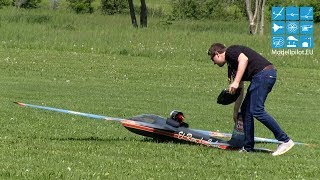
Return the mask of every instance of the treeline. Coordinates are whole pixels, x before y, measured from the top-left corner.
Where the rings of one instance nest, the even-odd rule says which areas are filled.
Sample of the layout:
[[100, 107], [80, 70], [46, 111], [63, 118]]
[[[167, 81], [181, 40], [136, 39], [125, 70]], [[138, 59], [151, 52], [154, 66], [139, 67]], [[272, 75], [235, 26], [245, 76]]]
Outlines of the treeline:
[[[204, 19], [227, 20], [232, 20], [247, 19], [245, 0], [171, 0], [170, 3], [172, 11], [169, 14], [164, 12], [161, 8], [156, 9], [147, 7], [149, 16], [156, 16], [165, 17], [171, 20], [180, 19]], [[76, 13], [92, 13], [99, 10], [101, 13], [109, 15], [118, 14], [130, 14], [128, 0], [100, 0], [100, 4], [98, 8], [95, 9], [93, 5], [94, 0], [66, 0], [70, 9]], [[314, 22], [320, 22], [320, 5], [319, 0], [266, 0], [265, 15], [266, 20], [269, 20], [271, 16], [271, 6], [310, 6], [314, 7]], [[18, 8], [38, 8], [42, 0], [0, 0], [0, 8], [4, 6], [14, 6]], [[59, 8], [59, 4], [60, 0], [50, 0], [53, 9]], [[139, 14], [139, 7], [134, 8]], [[148, 0], [145, 1], [148, 5]]]
[[[99, 9], [102, 13], [113, 15], [111, 14], [122, 13], [127, 13], [129, 12], [128, 7], [128, 1], [126, 0], [100, 0], [100, 4]], [[75, 12], [76, 13], [80, 14], [81, 13], [92, 13], [97, 9], [94, 9], [93, 4], [94, 0], [64, 0], [68, 3], [68, 8]], [[0, 0], [0, 9], [4, 6], [14, 6], [18, 8], [30, 9], [39, 8], [42, 0]], [[52, 5], [52, 9], [58, 9], [60, 4], [60, 0], [49, 0]]]
[[[173, 10], [170, 16], [174, 19], [178, 18], [183, 19], [207, 19], [226, 20], [230, 20], [247, 19], [246, 0], [172, 0], [171, 3]], [[271, 10], [273, 6], [312, 6], [314, 9], [314, 22], [320, 22], [320, 4], [319, 0], [266, 0], [265, 7], [265, 20], [271, 20]], [[250, 7], [255, 9], [255, 4], [262, 0], [250, 0], [254, 4]]]

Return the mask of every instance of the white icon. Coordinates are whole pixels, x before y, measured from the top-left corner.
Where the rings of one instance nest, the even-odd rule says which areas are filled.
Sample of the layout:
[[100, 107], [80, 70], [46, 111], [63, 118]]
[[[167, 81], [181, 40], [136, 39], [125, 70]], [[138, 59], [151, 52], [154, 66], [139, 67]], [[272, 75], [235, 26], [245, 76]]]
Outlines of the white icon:
[[295, 17], [293, 16], [298, 16], [300, 14], [289, 13], [291, 14], [285, 14], [288, 16]]
[[283, 26], [280, 26], [274, 23], [272, 29], [273, 27], [274, 32], [278, 31], [279, 29], [283, 29]]
[[302, 47], [307, 48], [308, 48], [310, 43], [311, 46], [311, 37], [308, 37], [304, 39], [309, 40], [309, 44], [308, 42], [304, 41], [302, 44]]
[[287, 39], [288, 43], [287, 47], [297, 47], [296, 42], [297, 41], [299, 40], [297, 39], [293, 36], [288, 36]]
[[282, 7], [279, 13], [277, 13], [274, 11], [273, 10], [273, 15], [275, 15], [274, 19], [275, 19], [280, 16], [283, 14], [281, 14], [284, 8], [285, 7]]
[[273, 37], [272, 41], [273, 39], [273, 43], [274, 47], [282, 47], [284, 44], [284, 38], [282, 37]]
[[302, 25], [301, 28], [302, 28], [301, 31], [308, 32], [310, 28], [311, 29], [313, 26], [311, 25]]
[[292, 41], [298, 41], [298, 39], [297, 39], [293, 36], [289, 36], [288, 35], [287, 40]]
[[305, 17], [303, 18], [307, 19], [314, 17], [311, 15], [310, 17], [309, 15], [312, 11], [314, 9], [310, 8], [309, 9], [309, 10], [307, 14], [305, 15], [301, 15], [301, 17]]
[[302, 45], [302, 47], [309, 47], [309, 46], [308, 42], [303, 42]]
[[294, 33], [298, 30], [298, 26], [297, 23], [293, 22], [289, 22], [287, 26], [287, 28], [290, 33]]

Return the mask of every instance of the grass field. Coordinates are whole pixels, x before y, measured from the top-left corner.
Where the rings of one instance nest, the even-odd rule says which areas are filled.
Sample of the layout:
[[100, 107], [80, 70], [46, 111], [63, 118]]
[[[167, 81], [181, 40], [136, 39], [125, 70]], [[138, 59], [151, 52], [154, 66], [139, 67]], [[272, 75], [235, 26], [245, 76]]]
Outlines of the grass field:
[[[318, 167], [320, 156], [318, 131], [320, 127], [319, 117], [320, 81], [319, 23], [315, 29], [315, 47], [311, 56], [276, 56], [271, 54], [270, 33], [268, 29], [264, 37], [247, 35], [247, 22], [177, 21], [170, 25], [161, 19], [149, 18], [149, 28], [135, 29], [131, 27], [129, 16], [76, 15], [65, 11], [34, 10], [30, 11], [10, 9], [0, 9], [0, 103], [1, 111], [0, 124], [0, 179], [204, 179], [318, 179], [320, 175]], [[227, 86], [226, 67], [222, 68], [214, 67], [206, 54], [208, 48], [214, 40], [228, 44], [242, 44], [252, 47], [272, 61], [278, 69], [278, 81], [266, 104], [267, 110], [275, 117], [285, 131], [296, 141], [319, 145], [314, 147], [296, 146], [287, 154], [277, 157], [262, 153], [246, 154], [209, 148], [203, 146], [171, 143], [156, 143], [128, 131], [119, 124], [114, 122], [97, 121], [75, 116], [20, 107], [11, 102], [17, 101], [115, 117], [127, 118], [144, 113], [156, 114], [166, 117], [171, 110], [178, 109], [184, 112], [188, 123], [192, 128], [230, 132], [232, 128], [232, 106], [220, 106], [214, 102], [221, 89]], [[256, 120], [256, 136], [272, 138], [272, 134]], [[276, 145], [260, 144], [257, 146], [275, 149]]]

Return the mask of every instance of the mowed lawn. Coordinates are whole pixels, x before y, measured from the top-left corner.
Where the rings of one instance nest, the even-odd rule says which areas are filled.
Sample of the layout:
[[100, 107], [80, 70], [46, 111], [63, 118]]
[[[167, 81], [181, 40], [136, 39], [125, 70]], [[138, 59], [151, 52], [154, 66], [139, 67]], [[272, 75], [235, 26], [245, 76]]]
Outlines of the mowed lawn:
[[[247, 22], [177, 21], [169, 23], [163, 19], [149, 18], [149, 28], [132, 29], [129, 16], [77, 15], [63, 11], [37, 10], [29, 11], [10, 9], [1, 9], [0, 14], [0, 104], [1, 109], [0, 124], [0, 179], [190, 179], [316, 179], [320, 177], [319, 168], [320, 156], [318, 131], [320, 127], [319, 117], [320, 77], [319, 24], [315, 29], [315, 47], [311, 56], [277, 56], [271, 54], [270, 30], [266, 30], [264, 37], [247, 35]], [[296, 146], [285, 155], [276, 157], [263, 153], [245, 154], [234, 151], [226, 151], [197, 145], [170, 143], [158, 143], [127, 131], [120, 123], [101, 121], [76, 116], [20, 107], [12, 102], [16, 101], [114, 117], [127, 118], [140, 114], [149, 113], [167, 117], [171, 110], [177, 109], [185, 113], [187, 123], [193, 128], [226, 132], [231, 132], [233, 127], [232, 106], [223, 106], [216, 104], [216, 98], [219, 92], [228, 85], [226, 68], [214, 67], [206, 53], [209, 46], [217, 40], [228, 45], [239, 44], [250, 46], [272, 61], [278, 69], [278, 78], [277, 83], [265, 106], [294, 141], [314, 144], [314, 147]], [[256, 136], [273, 138], [272, 134], [256, 120]], [[276, 149], [276, 144], [259, 144], [256, 146]]]

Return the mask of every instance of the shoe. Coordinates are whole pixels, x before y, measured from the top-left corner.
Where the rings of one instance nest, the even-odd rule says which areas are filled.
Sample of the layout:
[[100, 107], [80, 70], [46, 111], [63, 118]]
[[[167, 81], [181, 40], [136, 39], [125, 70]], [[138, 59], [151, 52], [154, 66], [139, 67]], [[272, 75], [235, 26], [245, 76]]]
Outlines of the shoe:
[[274, 156], [276, 156], [281, 155], [285, 153], [291, 149], [294, 145], [294, 142], [290, 139], [288, 142], [284, 143], [284, 142], [279, 145], [276, 151], [271, 154]]

